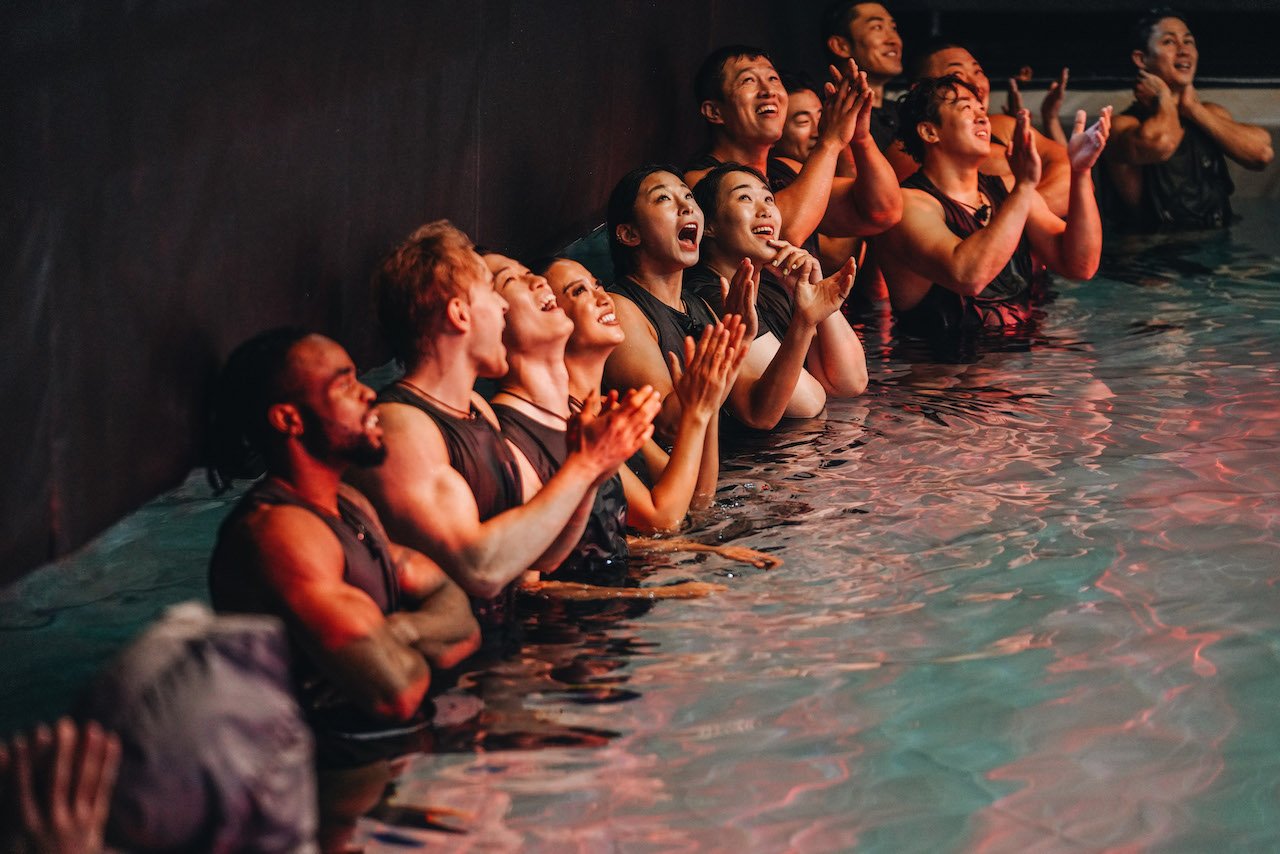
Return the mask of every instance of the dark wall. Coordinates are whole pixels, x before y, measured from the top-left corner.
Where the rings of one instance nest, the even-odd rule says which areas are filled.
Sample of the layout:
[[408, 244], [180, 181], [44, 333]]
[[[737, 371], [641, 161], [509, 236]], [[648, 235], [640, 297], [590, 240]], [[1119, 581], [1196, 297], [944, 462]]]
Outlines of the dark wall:
[[218, 360], [252, 332], [283, 322], [303, 323], [337, 336], [365, 367], [381, 358], [365, 291], [370, 268], [393, 243], [427, 218], [449, 217], [479, 240], [518, 251], [541, 250], [600, 220], [607, 190], [623, 171], [646, 160], [685, 157], [700, 139], [688, 81], [703, 54], [717, 42], [757, 39], [773, 26], [770, 2], [404, 2], [94, 2], [16, 2], [0, 10], [5, 35], [2, 148], [4, 302], [0, 320], [6, 355], [1, 376], [4, 460], [0, 490], [0, 582], [71, 549], [185, 474], [198, 460], [202, 394]]

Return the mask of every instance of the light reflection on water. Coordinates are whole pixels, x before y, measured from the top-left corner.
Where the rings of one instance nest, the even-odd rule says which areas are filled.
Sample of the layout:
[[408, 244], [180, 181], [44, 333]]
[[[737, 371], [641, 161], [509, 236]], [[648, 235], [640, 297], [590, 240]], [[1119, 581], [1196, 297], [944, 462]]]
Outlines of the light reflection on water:
[[598, 631], [646, 641], [642, 655], [615, 658], [601, 703], [575, 702], [582, 685], [553, 678], [517, 703], [518, 713], [555, 726], [619, 733], [600, 748], [412, 756], [394, 798], [403, 803], [453, 808], [470, 833], [452, 838], [367, 821], [360, 832], [372, 851], [394, 851], [413, 838], [449, 850], [802, 851], [1204, 849], [1276, 845], [1277, 620], [1276, 569], [1280, 561], [1280, 389], [1275, 366], [1280, 334], [1280, 266], [1273, 257], [1225, 242], [1202, 247], [1186, 243], [1128, 250], [1091, 284], [1063, 283], [1031, 347], [989, 354], [972, 365], [904, 364], [891, 345], [877, 351], [870, 396], [752, 447], [725, 465], [722, 517], [706, 522], [721, 538], [780, 553], [787, 565], [767, 574], [706, 559], [679, 568], [688, 575], [731, 574], [729, 593], [704, 601], [659, 603], [647, 614]]
[[[652, 564], [650, 583], [710, 577], [731, 589], [706, 600], [536, 607], [520, 654], [462, 678], [443, 705], [455, 711], [434, 755], [408, 756], [373, 818], [361, 822], [356, 839], [372, 852], [402, 851], [424, 843], [440, 850], [652, 851], [1043, 850], [1273, 848], [1280, 844], [1275, 733], [1280, 730], [1276, 570], [1280, 563], [1280, 261], [1243, 244], [1224, 241], [1118, 246], [1104, 276], [1086, 285], [1062, 283], [1035, 336], [968, 364], [911, 363], [884, 331], [865, 329], [874, 383], [867, 397], [767, 439], [753, 439], [724, 464], [720, 506], [698, 534], [776, 552], [787, 564], [768, 573], [702, 554]], [[0, 708], [7, 723], [54, 714], [99, 662], [169, 602], [201, 594], [214, 528], [227, 507], [193, 481], [103, 538], [72, 582], [69, 563], [42, 570], [5, 593], [0, 612], [0, 677], [22, 701]], [[422, 807], [435, 823], [464, 833], [423, 830]]]

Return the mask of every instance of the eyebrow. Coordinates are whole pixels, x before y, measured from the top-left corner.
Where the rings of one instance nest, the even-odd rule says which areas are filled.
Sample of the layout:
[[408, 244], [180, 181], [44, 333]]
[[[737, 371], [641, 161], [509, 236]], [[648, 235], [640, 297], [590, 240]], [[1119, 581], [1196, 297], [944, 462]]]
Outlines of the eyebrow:
[[567, 293], [569, 289], [575, 286], [589, 284], [590, 280], [584, 277], [580, 277], [567, 282], [561, 290], [562, 293]]
[[752, 189], [752, 185], [748, 183], [742, 183], [731, 188], [729, 192], [735, 192], [741, 189]]
[[[664, 183], [651, 188], [646, 194], [649, 195], [659, 191], [673, 191], [671, 187]], [[687, 190], [687, 185], [682, 184], [679, 186], [684, 186]]]
[[330, 385], [347, 376], [356, 374], [354, 365], [347, 365], [336, 370], [331, 377], [329, 381]]

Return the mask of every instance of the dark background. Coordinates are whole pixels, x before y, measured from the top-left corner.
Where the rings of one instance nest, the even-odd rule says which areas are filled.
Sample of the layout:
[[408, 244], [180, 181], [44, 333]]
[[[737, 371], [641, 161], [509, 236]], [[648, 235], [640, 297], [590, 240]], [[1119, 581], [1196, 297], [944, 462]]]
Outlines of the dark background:
[[[369, 270], [391, 245], [425, 220], [447, 216], [478, 240], [522, 254], [551, 249], [599, 222], [606, 193], [625, 170], [644, 161], [686, 158], [702, 139], [689, 85], [700, 57], [717, 44], [739, 40], [769, 47], [782, 67], [820, 69], [825, 61], [816, 51], [821, 3], [727, 2], [286, 2], [18, 0], [0, 8], [4, 69], [0, 84], [3, 299], [0, 446], [0, 583], [73, 548], [183, 476], [199, 461], [203, 393], [220, 357], [256, 330], [287, 322], [317, 327], [345, 343], [363, 368], [383, 360], [366, 294]], [[1141, 5], [1075, 1], [1046, 3], [919, 3], [894, 3], [909, 47], [936, 28], [972, 43], [994, 79], [1028, 63], [1043, 78], [1070, 63], [1074, 86], [1130, 75], [1126, 32]], [[1274, 40], [1280, 29], [1275, 3], [1191, 3], [1203, 55], [1201, 77], [1279, 77]]]

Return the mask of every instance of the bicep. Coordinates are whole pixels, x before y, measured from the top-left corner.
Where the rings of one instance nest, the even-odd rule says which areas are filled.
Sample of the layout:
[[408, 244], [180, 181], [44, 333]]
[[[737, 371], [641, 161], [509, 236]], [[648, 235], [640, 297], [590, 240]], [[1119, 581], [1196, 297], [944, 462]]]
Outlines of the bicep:
[[1051, 211], [1042, 197], [1034, 193], [1025, 232], [1034, 255], [1043, 263], [1052, 269], [1060, 266], [1061, 252], [1060, 237], [1066, 230], [1066, 222]]

